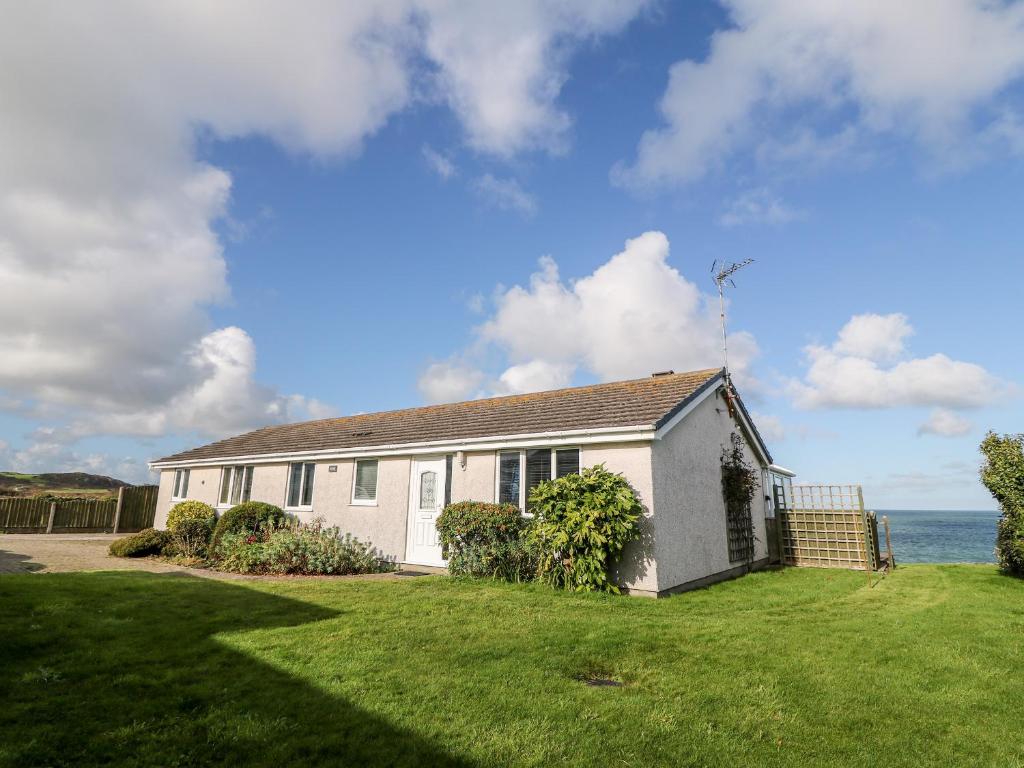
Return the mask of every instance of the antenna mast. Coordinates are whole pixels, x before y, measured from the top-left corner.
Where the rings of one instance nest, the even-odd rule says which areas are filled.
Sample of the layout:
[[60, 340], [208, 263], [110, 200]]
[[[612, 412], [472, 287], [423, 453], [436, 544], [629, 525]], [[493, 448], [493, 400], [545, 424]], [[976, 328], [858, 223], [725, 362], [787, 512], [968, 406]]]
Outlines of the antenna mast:
[[732, 387], [728, 359], [726, 313], [724, 299], [724, 287], [726, 283], [736, 287], [731, 276], [741, 269], [753, 263], [754, 259], [749, 258], [737, 263], [722, 263], [720, 267], [716, 259], [712, 266], [712, 270], [720, 299], [720, 315], [722, 330], [725, 379], [727, 393], [731, 399], [732, 393]]

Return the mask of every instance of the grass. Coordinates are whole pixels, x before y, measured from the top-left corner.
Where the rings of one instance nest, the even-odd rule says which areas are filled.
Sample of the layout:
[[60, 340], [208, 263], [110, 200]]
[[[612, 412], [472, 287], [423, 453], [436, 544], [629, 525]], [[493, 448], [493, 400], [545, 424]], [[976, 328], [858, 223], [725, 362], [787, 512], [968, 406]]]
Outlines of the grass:
[[[462, 582], [441, 577], [377, 581], [307, 580], [227, 582], [138, 572], [0, 576], [0, 766], [380, 765], [811, 766], [1024, 766], [1024, 585], [984, 565], [903, 567], [869, 591], [862, 573], [800, 569], [764, 573], [661, 601], [561, 594], [539, 586]], [[623, 686], [588, 686], [576, 678], [614, 679]]]

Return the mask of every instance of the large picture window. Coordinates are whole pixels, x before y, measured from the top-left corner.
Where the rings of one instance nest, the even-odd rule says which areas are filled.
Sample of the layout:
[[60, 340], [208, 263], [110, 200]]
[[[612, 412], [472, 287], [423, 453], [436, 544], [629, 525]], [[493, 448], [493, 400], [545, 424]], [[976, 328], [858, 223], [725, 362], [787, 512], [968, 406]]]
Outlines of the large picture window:
[[541, 448], [522, 451], [506, 451], [499, 454], [496, 500], [500, 503], [512, 503], [526, 510], [529, 492], [541, 482], [572, 474], [578, 474], [580, 469], [580, 453], [578, 448]]
[[239, 466], [230, 466], [222, 468], [222, 474], [218, 502], [219, 506], [233, 506], [250, 500], [254, 468], [253, 466]]
[[176, 469], [174, 475], [172, 494], [172, 499], [186, 499], [187, 497], [190, 474], [190, 469]]
[[358, 505], [375, 505], [377, 499], [378, 459], [359, 459], [355, 460], [352, 503]]
[[286, 506], [290, 508], [307, 509], [312, 508], [312, 498], [315, 468], [315, 463], [290, 463], [289, 470], [289, 480]]

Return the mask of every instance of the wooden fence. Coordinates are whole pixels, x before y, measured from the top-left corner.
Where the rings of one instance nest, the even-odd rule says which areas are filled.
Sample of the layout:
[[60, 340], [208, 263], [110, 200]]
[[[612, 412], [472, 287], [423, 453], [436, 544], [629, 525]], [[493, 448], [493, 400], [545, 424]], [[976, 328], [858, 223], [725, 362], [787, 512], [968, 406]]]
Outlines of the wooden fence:
[[154, 523], [158, 486], [135, 486], [120, 489], [118, 499], [101, 501], [96, 500], [70, 499], [0, 498], [0, 531], [11, 533], [122, 532], [134, 532], [150, 526]]
[[874, 512], [865, 511], [861, 485], [799, 485], [793, 484], [792, 497], [776, 509], [779, 550], [783, 563], [790, 565], [877, 570], [884, 562], [880, 552], [877, 522]]

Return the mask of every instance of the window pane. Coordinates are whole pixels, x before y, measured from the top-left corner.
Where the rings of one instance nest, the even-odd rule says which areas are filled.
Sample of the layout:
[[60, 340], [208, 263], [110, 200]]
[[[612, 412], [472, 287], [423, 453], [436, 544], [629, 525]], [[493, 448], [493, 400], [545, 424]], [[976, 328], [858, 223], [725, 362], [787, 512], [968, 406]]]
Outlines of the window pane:
[[311, 463], [304, 464], [304, 474], [302, 494], [302, 506], [311, 506], [312, 502], [312, 497], [314, 477], [315, 464]]
[[362, 501], [376, 501], [378, 466], [378, 460], [357, 460], [355, 468], [355, 478], [354, 499]]
[[421, 472], [420, 481], [419, 509], [423, 510], [433, 510], [436, 506], [436, 488], [437, 474], [432, 471]]
[[526, 490], [528, 498], [529, 491], [544, 481], [551, 479], [551, 449], [534, 449], [526, 451]]
[[579, 449], [563, 449], [556, 451], [556, 477], [562, 477], [571, 474], [579, 474]]
[[290, 466], [290, 476], [287, 506], [291, 507], [295, 507], [299, 506], [300, 493], [302, 477], [302, 469], [303, 465], [300, 463], [295, 463]]
[[234, 467], [233, 474], [231, 494], [231, 504], [236, 505], [240, 502], [240, 498], [243, 482], [244, 467], [238, 466]]
[[172, 498], [179, 498], [180, 476], [180, 470], [175, 470], [174, 472], [172, 492]]
[[500, 453], [499, 480], [499, 503], [510, 503], [520, 506], [520, 456], [519, 452]]
[[241, 498], [242, 503], [250, 500], [253, 477], [254, 467], [250, 466], [245, 467], [245, 472], [243, 488]]
[[232, 469], [231, 467], [226, 467], [222, 469], [221, 486], [219, 496], [219, 503], [225, 505], [229, 503], [230, 484]]
[[182, 483], [180, 491], [180, 498], [187, 498], [189, 481], [190, 470], [186, 469], [182, 471]]

